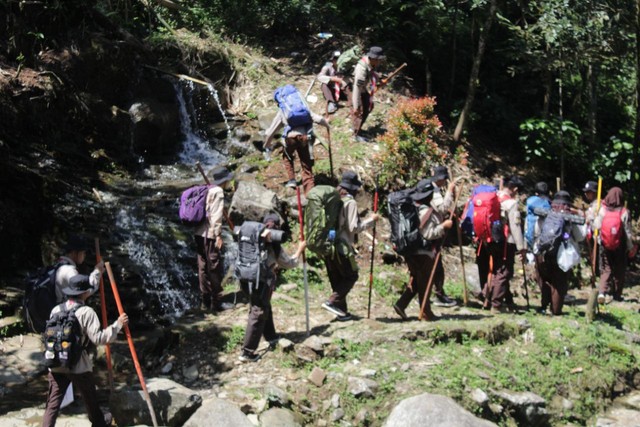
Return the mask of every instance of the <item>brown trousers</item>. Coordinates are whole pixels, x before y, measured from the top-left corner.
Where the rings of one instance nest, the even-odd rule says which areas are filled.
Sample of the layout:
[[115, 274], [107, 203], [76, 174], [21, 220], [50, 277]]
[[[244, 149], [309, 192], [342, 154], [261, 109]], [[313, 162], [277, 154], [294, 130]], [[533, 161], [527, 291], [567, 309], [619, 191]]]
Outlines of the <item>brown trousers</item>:
[[[411, 277], [411, 281], [407, 286], [402, 294], [396, 303], [397, 306], [404, 311], [416, 294], [419, 298], [418, 302], [420, 307], [425, 299], [425, 294], [430, 274], [434, 264], [434, 258], [426, 254], [415, 254], [413, 255], [406, 255], [405, 258]], [[429, 296], [428, 294], [425, 305], [425, 313], [430, 314], [431, 311], [430, 306]]]
[[312, 168], [315, 162], [311, 158], [307, 141], [296, 138], [285, 138], [285, 148], [283, 151], [283, 163], [289, 180], [295, 180], [294, 156], [297, 151], [300, 162], [302, 178], [302, 183], [305, 195], [315, 186]]
[[347, 296], [357, 281], [359, 277], [358, 271], [353, 269], [349, 256], [341, 255], [336, 251], [333, 256], [329, 256], [324, 258], [326, 269], [333, 293], [328, 299], [329, 303], [335, 306], [346, 313], [348, 313], [347, 300]]
[[361, 92], [361, 97], [360, 101], [361, 107], [357, 111], [353, 109], [352, 113], [353, 131], [354, 135], [358, 135], [361, 130], [363, 125], [372, 109], [371, 100], [370, 94], [365, 90]]
[[516, 247], [515, 244], [507, 244], [505, 253], [505, 247], [504, 243], [492, 243], [488, 245], [490, 254], [493, 259], [493, 268], [491, 272], [492, 276], [485, 293], [485, 302], [496, 308], [500, 307], [504, 304], [511, 304], [513, 301], [513, 297], [510, 291], [510, 280], [514, 274], [514, 267]]
[[241, 281], [241, 289], [250, 298], [250, 306], [248, 320], [243, 345], [243, 349], [253, 353], [258, 347], [261, 337], [264, 336], [265, 340], [271, 341], [277, 338], [277, 334], [275, 328], [271, 304], [271, 299], [275, 284], [275, 277], [260, 285], [257, 289], [253, 289], [250, 295], [249, 290], [250, 283], [245, 281]]
[[215, 239], [206, 239], [201, 236], [194, 236], [196, 245], [199, 286], [201, 292], [203, 304], [208, 307], [214, 308], [221, 302], [223, 291], [221, 284], [223, 276], [223, 264], [220, 251], [215, 246]]
[[104, 415], [98, 403], [95, 381], [92, 372], [88, 372], [80, 374], [66, 374], [49, 372], [48, 375], [49, 386], [48, 395], [43, 421], [43, 427], [51, 427], [55, 426], [63, 399], [66, 391], [70, 383], [73, 383], [74, 389], [80, 391], [88, 414], [89, 419], [94, 427], [106, 427]]
[[490, 254], [487, 243], [480, 243], [477, 251], [476, 252], [476, 262], [478, 269], [480, 285], [481, 293], [483, 295], [485, 295], [485, 291], [487, 284], [490, 272]]
[[555, 315], [561, 315], [565, 296], [568, 291], [568, 277], [569, 273], [560, 269], [557, 263], [557, 251], [552, 253], [536, 257], [536, 267], [537, 269], [536, 280], [541, 291], [541, 306], [543, 310], [550, 306], [551, 312]]
[[621, 297], [623, 289], [627, 263], [626, 245], [623, 240], [619, 247], [612, 251], [608, 250], [603, 247], [599, 249], [600, 255], [600, 277], [599, 292], [605, 294], [609, 294], [617, 298]]

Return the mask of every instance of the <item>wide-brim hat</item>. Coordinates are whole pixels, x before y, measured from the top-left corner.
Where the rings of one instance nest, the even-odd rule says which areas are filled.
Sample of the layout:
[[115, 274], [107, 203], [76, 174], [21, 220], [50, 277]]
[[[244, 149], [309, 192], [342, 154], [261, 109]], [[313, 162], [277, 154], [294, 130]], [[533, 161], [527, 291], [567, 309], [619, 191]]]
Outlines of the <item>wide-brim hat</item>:
[[588, 181], [582, 190], [584, 192], [597, 192], [597, 190], [598, 184], [594, 181]]
[[78, 274], [70, 278], [68, 286], [62, 289], [62, 292], [67, 295], [73, 296], [82, 294], [87, 291], [92, 289], [88, 275]]
[[449, 179], [449, 175], [448, 170], [446, 166], [435, 166], [433, 170], [433, 174], [431, 178], [431, 181], [437, 181], [445, 179]]
[[433, 185], [429, 179], [421, 179], [415, 187], [415, 191], [411, 194], [411, 198], [415, 201], [423, 200], [433, 195], [434, 189]]
[[512, 187], [524, 188], [524, 183], [520, 177], [516, 176], [511, 176], [507, 182], [507, 186]]
[[372, 46], [367, 54], [368, 57], [372, 59], [384, 59], [385, 57], [383, 53], [383, 49], [381, 47], [377, 46]]
[[219, 185], [223, 183], [231, 180], [234, 176], [232, 172], [228, 168], [224, 166], [217, 166], [211, 171], [211, 175], [213, 179], [212, 184]]
[[345, 171], [342, 176], [342, 179], [339, 185], [343, 188], [348, 190], [355, 191], [359, 190], [362, 186], [362, 182], [358, 178], [357, 174], [352, 171]]
[[89, 251], [89, 244], [86, 238], [82, 236], [78, 235], [70, 235], [64, 249], [65, 253], [76, 251], [80, 252], [81, 251]]
[[570, 205], [571, 203], [571, 197], [569, 193], [567, 191], [561, 190], [554, 195], [552, 202], [554, 204], [559, 204]]

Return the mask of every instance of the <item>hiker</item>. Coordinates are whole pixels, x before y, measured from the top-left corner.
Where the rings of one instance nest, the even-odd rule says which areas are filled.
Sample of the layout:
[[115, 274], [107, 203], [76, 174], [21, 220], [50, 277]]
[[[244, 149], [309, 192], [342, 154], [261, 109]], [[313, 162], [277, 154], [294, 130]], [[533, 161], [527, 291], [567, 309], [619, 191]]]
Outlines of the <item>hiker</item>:
[[593, 222], [593, 228], [599, 230], [599, 242], [601, 247], [599, 259], [600, 263], [600, 281], [598, 299], [599, 304], [609, 303], [612, 299], [618, 301], [623, 301], [622, 294], [629, 252], [633, 249], [632, 236], [630, 226], [630, 216], [628, 211], [625, 207], [623, 191], [618, 187], [612, 187], [608, 192]]
[[585, 198], [589, 204], [589, 206], [585, 214], [586, 222], [588, 230], [590, 236], [592, 232], [591, 226], [596, 217], [597, 203], [597, 190], [598, 186], [597, 182], [593, 181], [588, 181], [582, 190]]
[[300, 241], [297, 250], [292, 256], [288, 255], [281, 246], [282, 234], [280, 230], [280, 219], [277, 214], [269, 213], [263, 218], [264, 229], [260, 237], [265, 241], [267, 273], [264, 278], [260, 276], [260, 283], [255, 287], [255, 281], [240, 280], [241, 288], [250, 300], [250, 308], [240, 361], [245, 362], [253, 362], [259, 360], [260, 356], [256, 351], [262, 335], [272, 348], [280, 338], [276, 332], [271, 305], [271, 297], [275, 290], [279, 268], [291, 269], [297, 267], [299, 258], [306, 246], [306, 241]]
[[[64, 249], [64, 255], [59, 258], [57, 262], [61, 264], [56, 272], [55, 281], [56, 303], [58, 304], [67, 299], [64, 291], [69, 285], [70, 279], [79, 274], [77, 267], [84, 263], [89, 245], [83, 237], [76, 235], [71, 235]], [[104, 271], [104, 262], [101, 261], [95, 265], [89, 277], [93, 295], [99, 288], [100, 278]]]
[[[542, 223], [537, 234], [536, 273], [536, 280], [541, 291], [541, 313], [547, 313], [550, 307], [550, 313], [557, 316], [562, 314], [562, 310], [568, 290], [568, 281], [569, 273], [574, 263], [580, 263], [578, 243], [584, 240], [584, 232], [582, 227], [568, 219], [563, 219], [563, 215], [567, 214], [572, 215], [570, 207], [571, 203], [571, 198], [569, 193], [565, 191], [560, 191], [555, 194], [550, 206], [550, 210], [546, 217], [540, 218]], [[559, 250], [571, 250], [574, 255], [572, 264], [567, 265], [559, 265]], [[548, 230], [554, 230], [557, 235], [552, 237], [554, 241], [548, 249], [542, 240], [547, 238]], [[558, 218], [561, 225], [557, 227], [556, 218]]]
[[521, 258], [525, 256], [526, 250], [521, 225], [521, 221], [517, 198], [519, 190], [523, 187], [523, 183], [519, 177], [513, 176], [508, 181], [504, 189], [497, 194], [500, 203], [502, 222], [505, 237], [503, 243], [495, 243], [489, 246], [490, 253], [493, 263], [490, 280], [485, 295], [485, 307], [491, 306], [491, 310], [493, 314], [503, 313], [507, 311], [506, 305], [513, 307], [513, 297], [510, 290], [510, 280], [514, 274], [515, 255], [518, 254]]
[[233, 308], [233, 304], [222, 301], [223, 287], [222, 289], [223, 270], [222, 247], [223, 249], [222, 228], [224, 216], [224, 190], [229, 187], [229, 183], [233, 178], [233, 174], [224, 166], [217, 166], [211, 171], [212, 183], [206, 195], [205, 209], [206, 213], [205, 218], [194, 230], [194, 238], [196, 246], [199, 288], [201, 293], [201, 309], [206, 311], [219, 312]]
[[535, 210], [536, 208], [548, 210], [552, 207], [549, 198], [549, 190], [546, 182], [537, 182], [534, 188], [534, 195], [533, 195], [526, 199], [526, 209], [527, 215], [525, 219], [525, 242], [529, 251], [533, 251], [534, 241], [536, 234], [536, 230], [540, 230], [542, 223], [544, 219], [535, 214]]
[[70, 279], [68, 285], [62, 290], [69, 300], [53, 308], [51, 315], [52, 318], [63, 310], [75, 310], [75, 315], [79, 324], [82, 348], [79, 359], [75, 365], [69, 368], [50, 368], [48, 374], [49, 388], [45, 412], [43, 419], [43, 427], [50, 427], [55, 425], [66, 389], [72, 383], [75, 390], [79, 390], [82, 395], [91, 425], [100, 427], [109, 425], [98, 403], [96, 384], [93, 373], [93, 363], [87, 351], [87, 347], [90, 341], [94, 345], [103, 345], [115, 341], [118, 333], [129, 321], [126, 313], [121, 314], [115, 322], [102, 330], [100, 326], [100, 321], [95, 311], [90, 307], [85, 305], [86, 300], [91, 296], [93, 289], [90, 277], [85, 275], [77, 274]]
[[[435, 268], [434, 262], [439, 249], [438, 244], [448, 229], [452, 227], [453, 223], [451, 219], [443, 220], [435, 211], [431, 204], [434, 193], [434, 187], [429, 179], [423, 179], [417, 185], [414, 192], [410, 196], [418, 210], [420, 222], [419, 232], [426, 243], [423, 248], [416, 249], [410, 253], [404, 255], [411, 278], [409, 283], [400, 297], [393, 306], [394, 310], [404, 321], [408, 320], [405, 310], [415, 295], [419, 295], [419, 304], [426, 300], [424, 312], [427, 319], [434, 319], [435, 317], [429, 305], [429, 295], [425, 296], [430, 275], [433, 268]], [[438, 274], [437, 269], [435, 279]]]
[[339, 106], [339, 102], [341, 98], [342, 90], [346, 89], [346, 83], [342, 78], [337, 75], [337, 60], [341, 53], [340, 51], [334, 51], [331, 56], [330, 60], [326, 62], [317, 76], [317, 80], [321, 83], [321, 88], [324, 98], [327, 102], [326, 109], [326, 114], [332, 114], [336, 112]]
[[346, 321], [352, 318], [347, 305], [347, 296], [358, 279], [358, 267], [356, 259], [354, 246], [357, 234], [362, 231], [373, 226], [374, 221], [380, 216], [374, 212], [367, 220], [361, 221], [359, 216], [355, 197], [362, 185], [355, 172], [347, 170], [343, 173], [341, 181], [337, 188], [343, 204], [339, 215], [338, 226], [335, 235], [335, 249], [332, 254], [324, 257], [325, 264], [328, 276], [333, 292], [327, 301], [322, 304], [322, 308], [336, 315], [338, 321]]
[[[450, 182], [444, 195], [442, 193], [442, 189], [446, 186], [449, 179], [449, 174], [446, 166], [435, 166], [433, 170], [433, 174], [429, 179], [433, 187], [433, 195], [430, 204], [439, 223], [443, 223], [446, 215], [452, 210], [454, 203], [455, 182]], [[457, 305], [457, 302], [447, 296], [444, 290], [444, 285], [445, 275], [441, 256], [436, 267], [436, 272], [434, 278], [434, 298], [433, 305], [443, 307], [453, 307]]]
[[[297, 151], [301, 167], [302, 183], [305, 195], [315, 185], [312, 169], [314, 164], [313, 153], [313, 148], [315, 137], [313, 130], [313, 123], [326, 127], [328, 138], [330, 138], [330, 127], [325, 118], [309, 110], [301, 96], [295, 87], [288, 85], [276, 90], [275, 98], [280, 99], [278, 112], [265, 133], [264, 149], [267, 154], [271, 149], [272, 141], [275, 135], [280, 129], [284, 128], [282, 135], [283, 155], [282, 159], [288, 178], [285, 186], [294, 189], [297, 185], [294, 163], [294, 156]], [[283, 110], [290, 111], [288, 103], [292, 98], [295, 103], [292, 110], [300, 112], [300, 116], [296, 117], [289, 114], [289, 119]]]
[[373, 46], [366, 55], [358, 61], [354, 70], [354, 83], [352, 93], [352, 111], [353, 131], [354, 137], [357, 142], [365, 142], [368, 140], [361, 135], [362, 127], [373, 108], [372, 94], [375, 90], [378, 78], [375, 70], [384, 58], [383, 49], [378, 46]]

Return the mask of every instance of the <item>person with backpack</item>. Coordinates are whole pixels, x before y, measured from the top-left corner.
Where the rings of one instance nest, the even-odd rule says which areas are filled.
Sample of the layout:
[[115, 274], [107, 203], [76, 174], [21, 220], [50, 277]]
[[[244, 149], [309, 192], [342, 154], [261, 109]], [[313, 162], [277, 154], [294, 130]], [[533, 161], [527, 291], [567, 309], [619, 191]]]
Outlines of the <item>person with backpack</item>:
[[264, 148], [266, 153], [270, 152], [273, 139], [277, 132], [282, 128], [283, 162], [287, 174], [288, 180], [285, 186], [294, 189], [297, 185], [294, 164], [294, 157], [296, 152], [300, 162], [303, 186], [305, 194], [315, 185], [312, 168], [314, 164], [313, 153], [313, 148], [315, 137], [313, 130], [313, 123], [324, 126], [330, 139], [330, 127], [325, 118], [310, 111], [301, 95], [293, 85], [286, 85], [276, 90], [274, 97], [279, 107], [278, 111], [269, 127], [265, 132]]
[[497, 193], [497, 198], [500, 203], [501, 221], [497, 221], [494, 225], [496, 229], [491, 229], [494, 233], [494, 243], [488, 246], [492, 263], [491, 276], [485, 295], [485, 307], [490, 305], [492, 314], [503, 313], [507, 311], [507, 306], [513, 306], [513, 297], [510, 290], [510, 280], [514, 274], [515, 255], [524, 257], [526, 250], [521, 225], [521, 220], [517, 197], [520, 190], [524, 185], [520, 177], [514, 176], [507, 181], [505, 188]]
[[[579, 260], [578, 243], [584, 240], [584, 230], [576, 221], [571, 221], [570, 216], [574, 215], [570, 208], [571, 204], [571, 198], [569, 193], [565, 191], [559, 191], [554, 196], [549, 209], [539, 207], [537, 212], [547, 211], [546, 216], [540, 215], [541, 225], [536, 236], [535, 252], [536, 260], [536, 279], [541, 292], [541, 312], [545, 314], [549, 308], [550, 313], [557, 316], [562, 314], [563, 307], [568, 290], [568, 279], [570, 270]], [[573, 261], [568, 264], [564, 264], [563, 255], [560, 251], [570, 251], [574, 254]], [[560, 258], [563, 264], [558, 263]]]
[[[96, 384], [93, 373], [93, 363], [87, 351], [88, 344], [103, 345], [115, 341], [118, 333], [129, 321], [126, 313], [121, 314], [113, 324], [103, 329], [97, 314], [93, 309], [85, 304], [92, 293], [93, 287], [88, 276], [77, 274], [70, 279], [63, 291], [69, 300], [53, 308], [45, 333], [45, 363], [49, 368], [48, 376], [49, 388], [45, 412], [43, 418], [43, 427], [55, 426], [65, 392], [70, 383], [81, 393], [92, 426], [102, 427], [110, 424], [105, 421], [105, 417], [98, 403]], [[53, 341], [58, 337], [63, 337], [72, 344], [64, 347]], [[67, 336], [64, 332], [65, 327], [73, 332]]]
[[[71, 235], [69, 238], [64, 250], [65, 254], [58, 259], [57, 264], [60, 264], [55, 276], [56, 301], [58, 304], [67, 299], [64, 291], [69, 285], [70, 279], [79, 274], [78, 270], [78, 266], [84, 263], [89, 246], [85, 238], [77, 235]], [[100, 278], [104, 272], [104, 262], [101, 261], [95, 265], [93, 270], [89, 276], [90, 283], [92, 288], [92, 293], [95, 293], [99, 288], [100, 282]]]
[[330, 60], [326, 62], [319, 73], [316, 78], [321, 84], [321, 88], [324, 98], [327, 102], [326, 109], [327, 114], [332, 114], [336, 112], [339, 106], [339, 102], [341, 98], [342, 90], [346, 88], [346, 83], [337, 73], [337, 61], [341, 54], [341, 51], [334, 51], [331, 56]]
[[538, 182], [535, 186], [534, 195], [530, 196], [526, 201], [526, 209], [527, 215], [525, 219], [525, 241], [528, 250], [533, 251], [534, 240], [539, 232], [543, 219], [535, 213], [535, 209], [542, 209], [547, 210], [551, 208], [551, 204], [549, 198], [549, 192], [547, 183], [543, 182]]
[[333, 292], [327, 301], [322, 304], [322, 308], [336, 315], [337, 321], [346, 321], [352, 318], [347, 305], [347, 296], [358, 279], [358, 265], [356, 260], [354, 247], [356, 239], [358, 233], [373, 226], [374, 221], [378, 220], [378, 214], [374, 213], [366, 220], [362, 221], [359, 216], [355, 197], [362, 185], [355, 172], [348, 170], [343, 173], [341, 181], [337, 187], [342, 203], [342, 207], [338, 216], [338, 227], [335, 233], [335, 241], [334, 250], [323, 258], [331, 286]]
[[369, 52], [358, 61], [355, 67], [353, 77], [354, 81], [352, 93], [352, 122], [354, 138], [358, 142], [365, 142], [368, 140], [361, 135], [362, 127], [373, 108], [373, 102], [370, 90], [371, 86], [375, 87], [378, 82], [378, 78], [375, 70], [384, 59], [383, 50], [380, 46], [374, 46], [370, 48]]
[[233, 178], [233, 173], [225, 166], [220, 165], [211, 170], [211, 184], [206, 193], [204, 209], [205, 217], [196, 227], [194, 231], [194, 239], [196, 247], [199, 288], [201, 293], [201, 309], [216, 312], [224, 311], [233, 308], [233, 304], [222, 301], [223, 291], [222, 285], [223, 273], [223, 266], [222, 251], [223, 247], [222, 230], [224, 215], [224, 190], [229, 187], [229, 183]]
[[633, 248], [632, 236], [630, 226], [630, 216], [628, 211], [625, 207], [623, 191], [618, 187], [612, 187], [608, 192], [593, 222], [593, 228], [599, 230], [600, 252], [600, 279], [598, 299], [599, 304], [609, 303], [612, 299], [618, 301], [623, 301], [622, 293], [624, 285], [624, 281], [628, 259], [628, 255]]
[[[434, 187], [429, 179], [421, 179], [410, 196], [418, 212], [419, 218], [419, 233], [424, 243], [421, 247], [415, 249], [404, 255], [411, 278], [409, 283], [400, 297], [393, 306], [394, 310], [404, 321], [408, 320], [405, 310], [415, 295], [419, 295], [419, 302], [426, 301], [424, 312], [428, 320], [436, 318], [429, 305], [429, 295], [425, 296], [428, 282], [432, 269], [436, 268], [434, 264], [438, 248], [439, 241], [453, 224], [451, 219], [444, 220], [437, 214], [431, 204], [434, 193]], [[437, 270], [433, 280], [439, 280]]]
[[[254, 280], [240, 278], [241, 290], [249, 297], [250, 303], [249, 313], [242, 351], [239, 360], [243, 362], [254, 362], [260, 360], [260, 355], [256, 351], [262, 336], [271, 346], [275, 345], [279, 337], [275, 328], [271, 304], [271, 298], [275, 289], [279, 268], [291, 269], [298, 266], [298, 260], [306, 246], [306, 241], [300, 241], [296, 252], [290, 257], [281, 246], [282, 236], [280, 229], [280, 217], [276, 214], [270, 213], [264, 216], [263, 223], [251, 223], [262, 227], [255, 227], [258, 235], [256, 241], [251, 243], [256, 244], [258, 260], [254, 261], [251, 270], [255, 270], [255, 274], [250, 273]], [[239, 239], [243, 240], [245, 225], [239, 228]], [[239, 242], [239, 262], [242, 257], [242, 242]]]
[[[433, 208], [435, 214], [438, 218], [438, 222], [442, 223], [453, 207], [454, 203], [454, 195], [456, 187], [455, 182], [451, 182], [446, 186], [450, 177], [446, 166], [434, 166], [432, 175], [429, 179], [433, 187], [433, 196], [429, 205]], [[457, 305], [457, 302], [447, 296], [444, 290], [444, 285], [445, 275], [441, 256], [435, 269], [437, 269], [434, 278], [434, 298], [433, 305], [443, 307], [453, 307]], [[442, 189], [447, 186], [447, 190], [443, 196]]]

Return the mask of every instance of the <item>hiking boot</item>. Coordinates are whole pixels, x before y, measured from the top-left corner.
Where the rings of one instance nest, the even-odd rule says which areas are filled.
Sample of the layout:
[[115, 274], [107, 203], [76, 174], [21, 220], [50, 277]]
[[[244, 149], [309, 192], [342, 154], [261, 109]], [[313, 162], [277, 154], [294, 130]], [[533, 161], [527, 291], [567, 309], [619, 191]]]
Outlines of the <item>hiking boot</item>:
[[239, 361], [243, 362], [244, 363], [248, 363], [257, 362], [261, 357], [259, 354], [247, 351], [248, 350], [243, 350], [242, 354], [239, 357]]
[[624, 302], [624, 298], [621, 294], [620, 296], [615, 295], [612, 297], [614, 301], [620, 302]]
[[436, 306], [443, 307], [453, 307], [457, 305], [457, 302], [454, 300], [445, 295], [441, 295], [443, 296], [435, 296], [434, 300], [432, 304]]
[[334, 113], [338, 110], [338, 106], [337, 103], [331, 102], [329, 102], [327, 106], [327, 111], [329, 114], [333, 114]]
[[297, 181], [294, 179], [290, 179], [285, 185], [285, 187], [290, 188], [296, 188], [297, 186]]
[[227, 302], [220, 302], [222, 303], [215, 304], [214, 307], [213, 307], [215, 311], [220, 312], [230, 310], [234, 308], [235, 307], [234, 304]]
[[352, 316], [351, 314], [347, 312], [342, 316], [337, 316], [336, 319], [338, 321], [347, 321], [352, 320]]
[[348, 314], [343, 311], [328, 301], [327, 301], [323, 303], [321, 307], [324, 309], [337, 316], [345, 316]]
[[567, 304], [571, 304], [575, 302], [576, 301], [576, 297], [572, 295], [568, 294], [566, 294], [564, 298], [564, 303]]
[[408, 317], [403, 309], [396, 304], [394, 304], [393, 307], [396, 313], [400, 316], [403, 321], [407, 321], [408, 319]]

